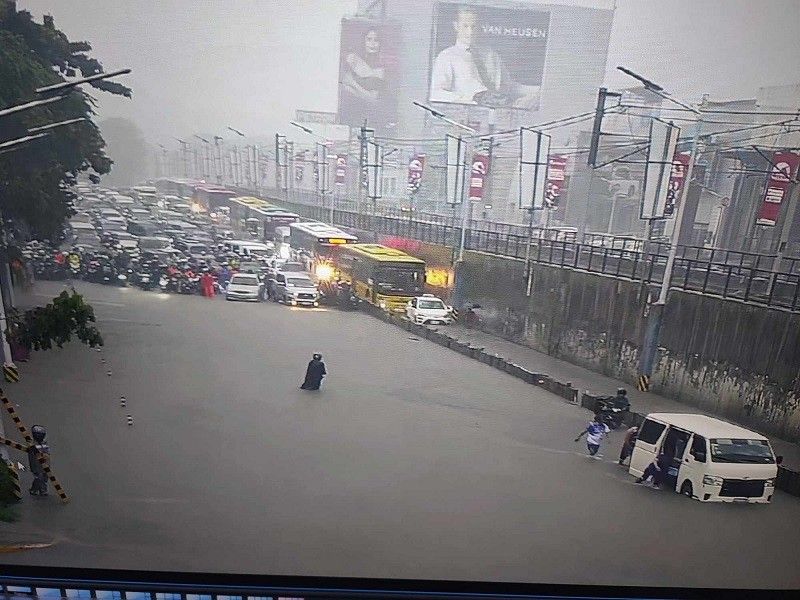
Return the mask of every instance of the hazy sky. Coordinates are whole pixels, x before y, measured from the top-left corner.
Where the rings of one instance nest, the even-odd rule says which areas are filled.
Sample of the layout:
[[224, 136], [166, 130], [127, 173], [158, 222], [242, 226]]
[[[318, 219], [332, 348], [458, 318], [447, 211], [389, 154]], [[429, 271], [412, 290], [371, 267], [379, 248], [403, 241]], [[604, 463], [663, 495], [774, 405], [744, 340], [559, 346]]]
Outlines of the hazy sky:
[[[168, 142], [171, 136], [223, 132], [228, 124], [249, 134], [270, 136], [277, 130], [285, 132], [296, 108], [336, 111], [339, 27], [340, 17], [355, 12], [356, 0], [18, 0], [18, 7], [30, 10], [39, 19], [44, 12], [54, 15], [57, 25], [74, 40], [88, 39], [107, 70], [130, 66], [134, 73], [122, 79], [134, 89], [133, 101], [100, 94], [100, 117], [125, 116], [135, 120], [150, 138]], [[694, 101], [705, 91], [714, 99], [754, 97], [758, 87], [800, 82], [800, 0], [619, 0], [612, 35], [606, 83], [611, 87], [625, 87], [636, 83], [613, 69], [619, 63], [648, 76], [677, 95]], [[610, 7], [614, 0], [566, 0], [555, 3]]]

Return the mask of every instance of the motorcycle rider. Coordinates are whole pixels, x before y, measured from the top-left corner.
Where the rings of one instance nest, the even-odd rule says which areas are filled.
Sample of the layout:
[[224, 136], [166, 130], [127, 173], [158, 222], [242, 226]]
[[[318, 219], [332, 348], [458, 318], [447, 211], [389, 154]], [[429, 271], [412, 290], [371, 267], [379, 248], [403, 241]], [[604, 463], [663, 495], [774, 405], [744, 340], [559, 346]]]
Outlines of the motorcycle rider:
[[627, 390], [624, 388], [618, 388], [616, 395], [613, 400], [613, 407], [618, 408], [624, 411], [630, 411], [630, 402], [627, 396]]
[[121, 250], [117, 252], [114, 258], [114, 264], [118, 271], [125, 271], [130, 264], [131, 258], [127, 251]]
[[71, 269], [73, 273], [78, 274], [81, 268], [81, 254], [80, 249], [75, 245], [70, 253], [68, 259], [69, 264]]

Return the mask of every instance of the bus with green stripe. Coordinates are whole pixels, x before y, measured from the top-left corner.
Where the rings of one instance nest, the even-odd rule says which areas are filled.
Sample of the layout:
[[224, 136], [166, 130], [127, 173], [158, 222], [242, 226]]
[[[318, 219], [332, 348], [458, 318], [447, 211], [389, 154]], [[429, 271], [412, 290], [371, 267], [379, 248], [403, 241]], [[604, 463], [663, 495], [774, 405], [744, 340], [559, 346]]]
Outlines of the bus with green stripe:
[[341, 246], [334, 260], [338, 279], [349, 283], [357, 297], [390, 312], [402, 312], [411, 299], [423, 294], [425, 282], [425, 262], [396, 249], [377, 244], [356, 243]]

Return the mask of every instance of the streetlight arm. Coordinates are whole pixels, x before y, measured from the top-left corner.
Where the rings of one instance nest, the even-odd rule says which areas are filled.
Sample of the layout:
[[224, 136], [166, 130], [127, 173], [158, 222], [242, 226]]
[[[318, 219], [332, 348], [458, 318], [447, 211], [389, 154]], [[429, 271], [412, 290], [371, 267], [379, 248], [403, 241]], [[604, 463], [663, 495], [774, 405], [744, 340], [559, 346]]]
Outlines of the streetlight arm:
[[227, 129], [237, 134], [242, 137], [246, 137], [244, 133], [230, 126], [227, 126]]
[[59, 122], [49, 124], [42, 126], [27, 129], [28, 133], [34, 133], [53, 129], [64, 126], [70, 125], [75, 123], [82, 122], [87, 120], [84, 116], [79, 118], [71, 119]]
[[461, 129], [473, 134], [478, 133], [475, 129], [449, 118], [439, 111], [431, 107], [413, 100], [412, 104], [419, 107], [428, 112], [433, 116], [453, 126]]
[[37, 133], [39, 134], [30, 135], [0, 143], [0, 151], [4, 151], [22, 144], [38, 139], [45, 137], [49, 135], [49, 133]]
[[106, 73], [102, 73], [79, 79], [60, 83], [48, 86], [38, 88], [34, 91], [38, 94], [46, 93], [58, 90], [62, 90], [69, 89], [84, 83], [107, 79], [113, 77], [130, 73], [131, 69], [128, 68]]
[[676, 99], [666, 92], [665, 92], [663, 87], [624, 67], [618, 65], [617, 69], [635, 79], [644, 85], [646, 89], [658, 96], [692, 112], [697, 115], [702, 114], [697, 108]]
[[645, 87], [651, 91], [662, 91], [665, 89], [663, 87], [628, 69], [622, 66], [617, 66], [618, 70], [641, 82]]
[[27, 110], [40, 106], [52, 103], [61, 100], [67, 96], [62, 95], [44, 99], [29, 102], [0, 110], [0, 117]]
[[301, 124], [294, 121], [290, 121], [290, 124], [300, 129], [306, 133], [312, 135], [316, 135], [313, 130]]

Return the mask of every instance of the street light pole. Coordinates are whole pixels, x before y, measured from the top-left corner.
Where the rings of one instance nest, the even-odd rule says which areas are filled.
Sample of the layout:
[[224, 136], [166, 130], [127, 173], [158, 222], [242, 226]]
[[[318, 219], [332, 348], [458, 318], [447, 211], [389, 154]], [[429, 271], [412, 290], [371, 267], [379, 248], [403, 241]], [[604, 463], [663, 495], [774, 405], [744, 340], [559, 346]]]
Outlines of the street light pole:
[[683, 225], [694, 168], [697, 158], [703, 120], [701, 110], [676, 99], [664, 91], [663, 87], [623, 67], [616, 67], [621, 71], [643, 83], [646, 89], [657, 95], [690, 111], [695, 115], [695, 128], [685, 180], [675, 217], [675, 223], [670, 242], [670, 247], [658, 297], [651, 307], [646, 325], [640, 357], [640, 379], [639, 386], [642, 391], [649, 391], [649, 379], [652, 374], [664, 312], [673, 274], [674, 264], [677, 256], [678, 244]]
[[188, 144], [187, 142], [178, 138], [174, 138], [181, 146], [181, 155], [183, 167], [183, 175], [184, 179], [188, 179], [188, 149], [187, 151]]
[[[242, 172], [241, 159], [238, 145], [235, 145], [233, 149], [233, 154], [235, 158], [235, 167], [232, 168], [234, 177], [234, 183], [237, 187], [241, 185], [242, 177]], [[227, 126], [226, 128], [244, 139], [246, 136], [243, 132], [231, 126]]]
[[222, 136], [215, 135], [213, 138], [214, 142], [213, 157], [214, 173], [217, 184], [222, 184], [221, 169], [221, 165], [222, 161], [221, 156], [221, 150], [219, 142], [223, 140]]

